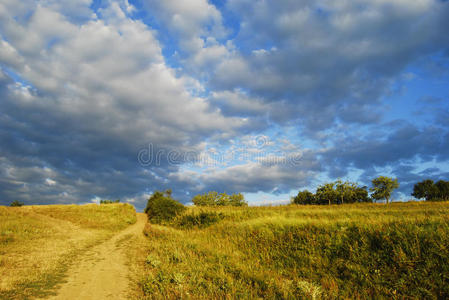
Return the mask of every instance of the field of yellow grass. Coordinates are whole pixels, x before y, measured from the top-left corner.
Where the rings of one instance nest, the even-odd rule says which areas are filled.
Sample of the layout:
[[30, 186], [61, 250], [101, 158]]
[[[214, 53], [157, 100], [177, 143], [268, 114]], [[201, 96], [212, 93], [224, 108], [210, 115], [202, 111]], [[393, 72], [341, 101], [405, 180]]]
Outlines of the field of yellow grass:
[[[171, 221], [160, 224], [147, 224], [144, 231], [146, 237], [138, 234], [123, 237], [117, 241], [127, 254], [132, 283], [128, 294], [133, 299], [254, 299], [258, 298], [277, 299], [397, 298], [418, 299], [449, 299], [449, 202], [414, 202], [387, 204], [355, 204], [334, 206], [222, 207], [190, 207]], [[55, 295], [55, 289], [66, 277], [68, 269], [78, 262], [92, 248], [136, 221], [135, 209], [130, 205], [122, 204], [102, 205], [72, 205], [0, 207], [0, 299], [22, 299]]]
[[41, 297], [52, 293], [52, 289], [62, 280], [68, 268], [89, 248], [105, 240], [118, 231], [134, 223], [136, 219], [134, 207], [127, 204], [118, 204], [98, 205], [93, 204], [89, 205], [58, 205], [38, 206], [6, 207], [0, 206], [0, 299], [22, 299], [36, 296]]
[[136, 270], [140, 277], [140, 299], [176, 298], [189, 299], [254, 299], [258, 298], [279, 299], [298, 299], [373, 298], [444, 299], [449, 297], [449, 202], [431, 203], [423, 202], [384, 204], [360, 204], [333, 206], [305, 206], [201, 208], [192, 207], [166, 224], [147, 224], [145, 231], [148, 239], [145, 246], [145, 251], [141, 250], [141, 268]]

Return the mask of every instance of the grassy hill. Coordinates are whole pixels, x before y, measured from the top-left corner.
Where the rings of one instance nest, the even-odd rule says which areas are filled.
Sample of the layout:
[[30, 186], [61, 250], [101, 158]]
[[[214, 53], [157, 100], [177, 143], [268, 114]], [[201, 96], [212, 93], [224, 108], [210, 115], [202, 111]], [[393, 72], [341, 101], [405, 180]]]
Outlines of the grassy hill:
[[52, 205], [44, 206], [0, 207], [0, 299], [23, 299], [33, 296], [45, 296], [57, 284], [61, 281], [67, 269], [71, 264], [76, 263], [77, 258], [87, 249], [103, 241], [115, 233], [136, 221], [135, 211], [133, 206], [126, 204], [118, 204], [98, 205], [92, 204], [90, 205]]
[[298, 206], [231, 208], [202, 208], [192, 207], [172, 221], [164, 225], [146, 224], [145, 233], [149, 239], [139, 253], [142, 258], [139, 273], [141, 291], [140, 297], [149, 299], [165, 297], [172, 298], [241, 298], [252, 299], [261, 297], [270, 299], [319, 298], [449, 298], [449, 202], [431, 203], [420, 202], [416, 203], [395, 203], [387, 206], [382, 204], [360, 204], [336, 206]]

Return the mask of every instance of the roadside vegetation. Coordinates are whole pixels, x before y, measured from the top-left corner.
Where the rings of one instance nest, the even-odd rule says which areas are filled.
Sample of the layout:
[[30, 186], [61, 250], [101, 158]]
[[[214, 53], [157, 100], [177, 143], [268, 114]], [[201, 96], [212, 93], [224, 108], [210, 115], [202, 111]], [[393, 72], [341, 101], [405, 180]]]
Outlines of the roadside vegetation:
[[0, 207], [0, 299], [25, 299], [35, 297], [43, 297], [52, 293], [52, 289], [63, 280], [65, 273], [70, 265], [74, 264], [84, 251], [108, 238], [118, 231], [125, 228], [136, 221], [134, 206], [127, 204], [93, 205], [53, 205], [10, 207]]
[[141, 267], [136, 269], [141, 299], [181, 298], [186, 299], [253, 299], [258, 298], [283, 299], [374, 298], [436, 298], [443, 299], [449, 297], [449, 247], [449, 202], [409, 202], [388, 204], [360, 203], [340, 205], [291, 205], [270, 207], [199, 206], [187, 207], [167, 220], [161, 221], [150, 218], [144, 232], [148, 239], [141, 256]]

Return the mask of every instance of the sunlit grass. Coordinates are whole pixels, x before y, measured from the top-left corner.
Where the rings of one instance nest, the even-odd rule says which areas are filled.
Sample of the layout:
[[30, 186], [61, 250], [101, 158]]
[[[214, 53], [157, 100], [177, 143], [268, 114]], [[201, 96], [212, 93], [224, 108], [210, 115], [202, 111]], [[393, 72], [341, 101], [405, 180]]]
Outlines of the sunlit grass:
[[115, 232], [135, 222], [135, 212], [133, 206], [121, 204], [115, 205], [62, 205], [10, 207], [0, 207], [0, 299], [22, 299], [32, 296], [42, 296], [48, 294], [53, 287], [61, 281], [68, 266], [76, 262], [77, 257], [86, 249], [109, 237]]
[[[165, 226], [149, 224], [144, 229], [148, 239], [140, 273], [141, 298], [189, 298], [193, 299], [276, 298], [292, 299], [303, 298], [372, 298], [380, 297], [445, 298], [449, 296], [449, 203], [416, 203], [395, 203], [391, 205], [373, 204], [360, 204], [337, 206], [293, 206], [237, 208], [233, 207], [207, 208], [190, 207], [184, 214]], [[219, 220], [207, 227], [187, 226], [185, 215], [197, 215], [202, 213], [220, 215]]]

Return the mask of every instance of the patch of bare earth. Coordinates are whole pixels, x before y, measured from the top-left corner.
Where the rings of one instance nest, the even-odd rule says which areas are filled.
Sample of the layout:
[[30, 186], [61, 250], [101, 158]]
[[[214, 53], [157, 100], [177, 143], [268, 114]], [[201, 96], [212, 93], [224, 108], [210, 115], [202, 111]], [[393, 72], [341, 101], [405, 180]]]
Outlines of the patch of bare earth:
[[147, 220], [145, 214], [137, 214], [137, 222], [115, 235], [110, 239], [90, 249], [80, 258], [79, 262], [75, 263], [69, 270], [65, 281], [50, 299], [64, 299], [68, 300], [73, 299], [126, 299], [129, 293], [128, 289], [132, 288], [129, 280], [130, 276], [126, 254], [126, 241], [142, 234], [143, 229]]

